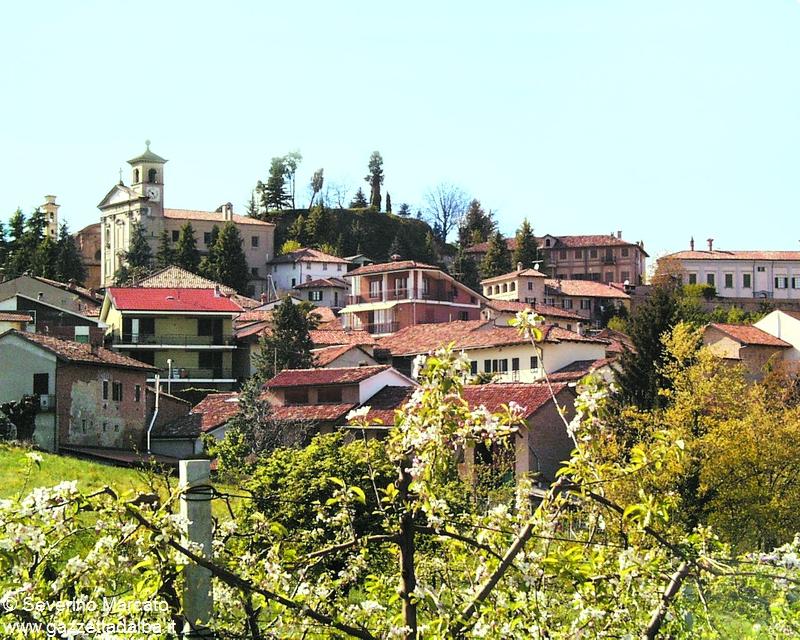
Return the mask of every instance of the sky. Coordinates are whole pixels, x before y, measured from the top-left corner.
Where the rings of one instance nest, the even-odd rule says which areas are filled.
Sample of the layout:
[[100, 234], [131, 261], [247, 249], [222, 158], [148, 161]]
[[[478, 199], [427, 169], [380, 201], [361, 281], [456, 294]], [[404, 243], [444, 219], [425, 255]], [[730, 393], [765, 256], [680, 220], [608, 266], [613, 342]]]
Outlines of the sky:
[[402, 201], [422, 209], [425, 191], [439, 183], [455, 184], [495, 212], [501, 230], [510, 235], [526, 216], [538, 234], [622, 233], [628, 241], [642, 240], [651, 256], [686, 248], [692, 235], [701, 246], [711, 237], [719, 249], [800, 250], [800, 3], [796, 0], [563, 0], [396, 2], [248, 2], [76, 0], [70, 2], [29, 0], [7, 6], [0, 27], [0, 217], [5, 221], [18, 206], [28, 213], [52, 193], [58, 196], [61, 217], [73, 231], [99, 220], [98, 203], [120, 178], [130, 183], [129, 159], [141, 153], [148, 138], [153, 151], [165, 158], [165, 206], [209, 211], [230, 200], [241, 213], [257, 180], [266, 179], [270, 158], [298, 149], [304, 157], [297, 174], [299, 204], [307, 205], [306, 186], [314, 170], [323, 167], [326, 181], [363, 189], [369, 155], [379, 149], [384, 159], [385, 185], [396, 210]]

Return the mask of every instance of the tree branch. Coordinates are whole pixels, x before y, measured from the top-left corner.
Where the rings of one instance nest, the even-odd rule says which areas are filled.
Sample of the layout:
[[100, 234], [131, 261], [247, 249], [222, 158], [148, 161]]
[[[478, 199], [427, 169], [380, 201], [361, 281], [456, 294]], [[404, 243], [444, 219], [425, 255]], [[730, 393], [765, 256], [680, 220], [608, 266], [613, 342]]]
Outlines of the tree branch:
[[689, 562], [683, 561], [672, 576], [670, 581], [665, 590], [659, 605], [653, 613], [649, 622], [642, 636], [642, 640], [654, 640], [659, 631], [670, 604], [677, 594], [684, 580], [690, 572], [691, 566]]
[[385, 542], [398, 542], [398, 537], [392, 534], [390, 535], [377, 535], [354, 539], [347, 542], [333, 545], [328, 547], [308, 554], [302, 557], [307, 560], [314, 559], [332, 553], [345, 550], [362, 543], [367, 544]]
[[447, 537], [457, 540], [475, 548], [480, 549], [491, 555], [502, 562], [503, 558], [500, 554], [494, 551], [488, 544], [484, 544], [465, 536], [452, 532], [443, 529], [439, 530], [428, 526], [415, 526], [415, 530], [422, 534]]

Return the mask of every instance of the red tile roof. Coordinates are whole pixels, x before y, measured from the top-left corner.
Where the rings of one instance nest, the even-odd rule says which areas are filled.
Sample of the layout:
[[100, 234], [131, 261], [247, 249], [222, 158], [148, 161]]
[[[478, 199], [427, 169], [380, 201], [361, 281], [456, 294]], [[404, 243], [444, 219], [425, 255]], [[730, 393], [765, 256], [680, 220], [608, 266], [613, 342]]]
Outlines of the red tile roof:
[[627, 300], [630, 296], [616, 288], [604, 283], [589, 280], [555, 279], [548, 279], [545, 281], [546, 293], [549, 295], [559, 295], [575, 297], [588, 297], [611, 298]]
[[198, 414], [202, 416], [200, 426], [202, 432], [208, 432], [224, 424], [236, 415], [239, 408], [238, 393], [234, 392], [226, 393], [215, 393], [207, 395], [203, 400], [191, 409], [191, 414]]
[[272, 322], [274, 310], [249, 309], [238, 315], [235, 321], [237, 325], [241, 325], [248, 324], [252, 322]]
[[442, 271], [439, 267], [432, 265], [411, 260], [401, 260], [392, 262], [366, 265], [346, 273], [346, 277], [383, 273], [412, 269], [420, 269]]
[[368, 400], [363, 404], [371, 408], [365, 417], [368, 424], [382, 424], [388, 426], [394, 425], [395, 419], [395, 412], [404, 405], [415, 391], [417, 387], [413, 386], [402, 387], [398, 386], [385, 386]]
[[584, 360], [576, 361], [554, 372], [549, 373], [548, 376], [551, 382], [569, 382], [578, 381], [593, 371], [602, 367], [610, 365], [614, 361], [611, 357], [595, 360]]
[[715, 250], [713, 251], [681, 251], [663, 256], [663, 258], [694, 260], [754, 260], [777, 261], [796, 261], [800, 260], [800, 251], [733, 251]]
[[[320, 325], [323, 324], [333, 322], [338, 320], [338, 317], [334, 311], [330, 307], [322, 306], [318, 306], [309, 312], [309, 315], [313, 314], [318, 316], [318, 322]], [[337, 327], [341, 329], [341, 326]]]
[[311, 350], [315, 357], [315, 363], [316, 367], [326, 367], [340, 357], [353, 350], [358, 351], [357, 355], [369, 357], [369, 355], [356, 345], [337, 345]]
[[135, 283], [135, 287], [158, 288], [179, 288], [212, 289], [219, 287], [222, 293], [230, 296], [236, 293], [234, 289], [200, 276], [180, 267], [172, 265], [159, 270], [143, 278]]
[[534, 304], [516, 301], [509, 301], [493, 299], [489, 299], [486, 306], [499, 312], [508, 313], [515, 313], [525, 310], [532, 310], [545, 317], [555, 317], [583, 322], [587, 319], [573, 312], [556, 306], [539, 303]]
[[26, 322], [28, 323], [33, 321], [33, 317], [29, 313], [22, 311], [0, 311], [0, 321], [15, 322]]
[[[164, 218], [182, 220], [200, 220], [218, 222], [221, 226], [225, 221], [222, 212], [213, 212], [193, 210], [175, 209], [163, 209]], [[246, 216], [232, 214], [232, 221], [238, 225], [244, 225], [267, 226], [274, 227], [274, 224]]]
[[328, 368], [284, 370], [265, 383], [265, 388], [271, 389], [298, 386], [314, 386], [340, 384], [357, 384], [383, 371], [390, 369], [388, 365], [338, 368]]
[[5, 337], [11, 335], [17, 336], [41, 347], [53, 353], [61, 360], [69, 363], [116, 367], [149, 371], [156, 371], [157, 369], [150, 365], [101, 347], [94, 347], [89, 344], [59, 339], [48, 335], [29, 333], [11, 329], [0, 336]]
[[[502, 411], [502, 405], [506, 405], [513, 401], [525, 408], [524, 415], [526, 419], [530, 417], [549, 402], [552, 402], [552, 396], [547, 384], [543, 383], [495, 383], [491, 384], [465, 386], [462, 395], [471, 407], [484, 406], [492, 413]], [[553, 392], [556, 396], [569, 386], [565, 383], [553, 383]]]
[[[464, 350], [521, 344], [529, 342], [515, 327], [505, 326], [500, 327], [488, 320], [475, 320], [432, 324], [421, 324], [404, 328], [392, 335], [379, 339], [378, 346], [389, 350], [394, 356], [411, 355], [428, 352], [452, 343], [457, 350]], [[544, 342], [553, 342], [570, 341], [575, 342], [606, 343], [602, 340], [582, 336], [575, 332], [551, 325], [544, 325], [542, 329]]]
[[748, 325], [743, 325], [719, 323], [710, 323], [708, 326], [716, 329], [742, 344], [756, 346], [767, 346], [783, 348], [790, 348], [792, 345], [754, 326]]
[[237, 339], [244, 339], [255, 335], [259, 335], [263, 333], [268, 334], [271, 330], [271, 323], [267, 322], [254, 322], [241, 326], [237, 326], [234, 332], [234, 337]]
[[609, 341], [609, 344], [606, 348], [606, 354], [622, 354], [626, 349], [630, 351], [635, 351], [633, 343], [630, 337], [624, 333], [607, 328], [593, 335], [598, 338]]
[[196, 288], [138, 288], [134, 287], [120, 288], [113, 287], [107, 290], [116, 308], [122, 311], [152, 311], [240, 313], [243, 309], [227, 297], [223, 296], [215, 296], [214, 289]]
[[353, 409], [358, 405], [354, 404], [321, 404], [319, 405], [298, 405], [276, 406], [272, 407], [273, 415], [274, 419], [287, 422], [296, 422], [303, 421], [310, 422], [333, 421], [340, 421]]
[[354, 345], [372, 345], [376, 344], [376, 340], [372, 335], [365, 331], [361, 330], [351, 330], [337, 329], [333, 330], [323, 329], [309, 331], [314, 346], [325, 346], [349, 344]]
[[304, 247], [288, 253], [278, 256], [271, 261], [273, 264], [280, 263], [317, 262], [332, 263], [349, 264], [349, 261], [334, 255], [325, 253], [316, 249]]
[[321, 278], [301, 283], [294, 287], [296, 289], [319, 288], [329, 288], [348, 289], [349, 287], [344, 281], [334, 277], [335, 278]]
[[497, 276], [481, 280], [481, 284], [488, 283], [492, 283], [519, 277], [546, 277], [544, 273], [536, 269], [526, 268], [517, 270]]

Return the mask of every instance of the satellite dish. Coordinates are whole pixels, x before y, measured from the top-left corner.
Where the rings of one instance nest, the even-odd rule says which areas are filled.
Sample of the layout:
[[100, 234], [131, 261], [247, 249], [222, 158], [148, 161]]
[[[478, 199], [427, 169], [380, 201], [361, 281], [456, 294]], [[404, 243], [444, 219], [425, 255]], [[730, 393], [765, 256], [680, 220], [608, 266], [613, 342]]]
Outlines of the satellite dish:
[[541, 266], [537, 263], [534, 264], [534, 269], [538, 271], [540, 267]]

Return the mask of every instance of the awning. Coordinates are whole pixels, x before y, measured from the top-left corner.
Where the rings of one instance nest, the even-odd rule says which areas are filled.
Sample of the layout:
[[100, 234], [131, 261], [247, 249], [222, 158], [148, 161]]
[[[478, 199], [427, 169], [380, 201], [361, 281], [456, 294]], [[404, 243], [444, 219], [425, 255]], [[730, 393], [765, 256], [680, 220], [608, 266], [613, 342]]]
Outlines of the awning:
[[398, 304], [398, 301], [390, 301], [388, 302], [382, 302], [368, 303], [349, 305], [342, 309], [340, 313], [355, 313], [363, 311], [373, 311], [386, 310], [392, 308]]

